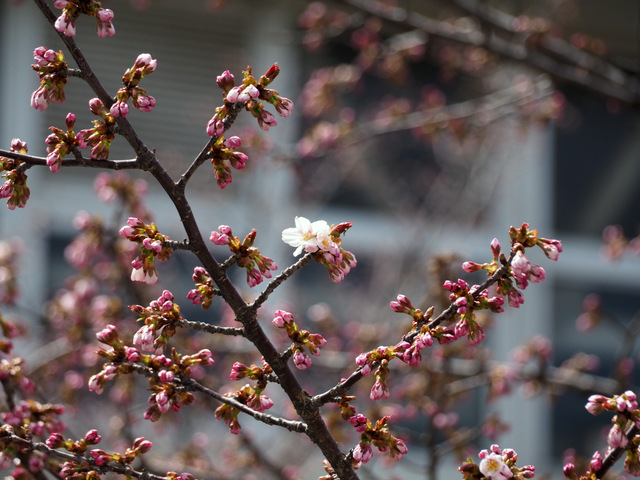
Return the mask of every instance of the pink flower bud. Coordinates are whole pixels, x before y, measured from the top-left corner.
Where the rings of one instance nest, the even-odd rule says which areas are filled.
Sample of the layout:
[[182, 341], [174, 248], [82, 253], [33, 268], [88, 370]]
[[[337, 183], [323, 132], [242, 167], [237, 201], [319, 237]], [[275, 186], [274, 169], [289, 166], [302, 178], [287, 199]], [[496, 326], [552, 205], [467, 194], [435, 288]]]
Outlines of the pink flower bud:
[[275, 326], [279, 328], [283, 328], [287, 324], [293, 323], [293, 315], [290, 313], [283, 310], [278, 310], [274, 312], [274, 318], [272, 322]]
[[158, 375], [159, 380], [164, 383], [168, 383], [173, 382], [175, 376], [174, 372], [167, 370], [161, 370]]
[[515, 288], [511, 288], [508, 293], [508, 301], [509, 305], [513, 308], [519, 308], [520, 305], [524, 303], [524, 297], [520, 291], [519, 291]]
[[135, 100], [137, 104], [137, 108], [141, 111], [146, 112], [150, 112], [156, 105], [156, 101], [154, 97], [149, 95], [138, 95]]
[[118, 335], [116, 326], [110, 324], [102, 330], [95, 335], [99, 341], [108, 345], [112, 345], [116, 341], [118, 340]]
[[64, 13], [58, 17], [54, 25], [56, 30], [63, 34], [67, 36], [75, 36], [76, 32], [76, 29], [72, 18], [65, 13]]
[[226, 147], [233, 149], [238, 148], [241, 146], [242, 142], [241, 138], [238, 136], [232, 136], [228, 138], [227, 138], [224, 143]]
[[40, 87], [34, 91], [31, 97], [31, 104], [30, 102], [31, 107], [39, 110], [44, 111], [48, 106], [48, 99], [47, 92], [44, 87]]
[[105, 107], [104, 106], [103, 102], [98, 98], [92, 98], [89, 102], [89, 106], [92, 113], [96, 115], [98, 115], [103, 112]]
[[482, 269], [482, 265], [469, 261], [463, 262], [462, 269], [465, 271], [469, 273], [477, 271]]
[[111, 106], [110, 110], [110, 114], [115, 117], [116, 117], [120, 116], [124, 118], [128, 113], [129, 109], [128, 105], [126, 101], [117, 101]]
[[365, 443], [361, 442], [354, 448], [353, 455], [353, 459], [357, 462], [362, 463], [366, 463], [371, 460], [373, 452], [372, 451], [371, 446], [369, 442]]
[[568, 479], [572, 480], [576, 478], [577, 478], [577, 474], [575, 465], [572, 463], [567, 463], [563, 468], [563, 473]]
[[65, 440], [61, 433], [53, 432], [45, 442], [48, 447], [53, 449], [58, 448], [62, 446]]
[[229, 160], [234, 169], [243, 170], [246, 166], [246, 162], [248, 159], [247, 155], [241, 152], [233, 152], [233, 154], [229, 156]]
[[96, 429], [92, 429], [85, 434], [84, 438], [84, 442], [90, 445], [96, 444], [100, 442], [101, 441], [101, 437]]
[[390, 392], [387, 386], [379, 379], [377, 379], [372, 388], [370, 392], [370, 398], [373, 400], [385, 399], [390, 396]]
[[139, 55], [134, 63], [133, 68], [137, 69], [141, 68], [145, 70], [145, 74], [153, 72], [157, 66], [157, 60], [153, 59], [149, 53], [143, 53]]
[[141, 359], [140, 353], [137, 349], [130, 347], [125, 347], [125, 354], [129, 362], [137, 362]]
[[275, 116], [266, 110], [262, 109], [259, 114], [258, 119], [259, 126], [262, 130], [267, 131], [271, 128], [277, 126], [277, 122]]
[[595, 472], [599, 471], [602, 466], [602, 454], [598, 451], [594, 452], [594, 453], [590, 462], [590, 467], [593, 472]]
[[99, 466], [101, 466], [107, 464], [111, 459], [111, 455], [110, 455], [106, 452], [103, 450], [99, 449], [95, 449], [90, 452], [94, 459], [95, 464]]
[[235, 84], [235, 77], [231, 74], [229, 70], [225, 70], [221, 75], [217, 76], [216, 81], [217, 85], [224, 91], [228, 93]]
[[288, 117], [292, 112], [294, 106], [293, 102], [289, 99], [284, 97], [279, 97], [279, 98], [275, 105], [276, 110], [280, 116], [284, 117]]
[[75, 114], [71, 113], [68, 113], [65, 119], [65, 122], [68, 129], [71, 130], [75, 124], [76, 118]]
[[194, 359], [197, 360], [197, 364], [205, 366], [209, 366], [215, 363], [212, 352], [208, 349], [202, 349], [193, 356]]
[[96, 17], [98, 22], [97, 27], [97, 33], [100, 38], [103, 38], [107, 36], [113, 36], [115, 33], [115, 29], [112, 23], [114, 16], [113, 10], [100, 8], [96, 10]]
[[498, 259], [500, 252], [501, 248], [500, 243], [497, 238], [494, 238], [491, 243], [491, 249], [493, 256], [494, 259]]
[[228, 236], [215, 231], [211, 231], [210, 239], [214, 244], [219, 245], [226, 245], [228, 244], [230, 240]]
[[155, 397], [155, 402], [157, 405], [161, 413], [165, 413], [169, 410], [170, 406], [169, 401], [170, 400], [168, 394], [166, 390], [162, 390], [162, 391], [156, 394]]
[[357, 432], [362, 433], [367, 430], [367, 424], [368, 420], [366, 416], [362, 414], [358, 414], [349, 418], [349, 422], [354, 426]]
[[142, 454], [147, 452], [152, 448], [153, 444], [152, 442], [147, 440], [143, 437], [140, 437], [135, 439], [133, 443], [133, 447], [137, 452]]
[[619, 424], [614, 424], [608, 433], [607, 442], [610, 448], [623, 448], [627, 446], [628, 440], [625, 433], [622, 429]]
[[226, 101], [230, 103], [236, 103], [240, 94], [243, 89], [243, 86], [238, 86], [233, 88], [227, 93], [226, 97]]
[[233, 380], [239, 380], [246, 377], [247, 374], [249, 370], [248, 367], [240, 362], [235, 362], [232, 367], [232, 369], [230, 375], [230, 379]]
[[300, 350], [296, 350], [293, 355], [293, 361], [295, 366], [299, 369], [304, 370], [311, 366], [311, 358], [306, 354]]

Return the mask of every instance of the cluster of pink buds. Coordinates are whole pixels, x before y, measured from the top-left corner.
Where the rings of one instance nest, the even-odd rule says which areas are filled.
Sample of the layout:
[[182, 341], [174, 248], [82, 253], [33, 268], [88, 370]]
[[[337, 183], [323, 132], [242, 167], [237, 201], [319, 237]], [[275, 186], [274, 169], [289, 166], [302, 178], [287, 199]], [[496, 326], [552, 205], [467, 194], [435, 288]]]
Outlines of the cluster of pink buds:
[[[25, 392], [32, 393], [35, 389], [35, 383], [26, 376], [22, 368], [24, 360], [19, 357], [15, 357], [11, 358], [4, 358], [0, 360], [0, 381], [9, 381], [14, 388], [19, 388]], [[12, 328], [5, 322], [3, 325], [3, 333], [5, 328]], [[14, 325], [13, 328], [17, 328]]]
[[[640, 434], [637, 433], [640, 428], [640, 413], [636, 394], [630, 390], [610, 398], [603, 395], [591, 395], [585, 407], [590, 414], [597, 415], [605, 411], [613, 413], [612, 424], [607, 436], [608, 448], [604, 455], [609, 455], [615, 450], [623, 450], [626, 456], [624, 462], [624, 468], [627, 473], [636, 476], [640, 475]], [[572, 480], [596, 478], [600, 478], [603, 459], [602, 453], [596, 451], [592, 457], [588, 471], [583, 475], [579, 476], [575, 466], [571, 461], [564, 466], [564, 473], [566, 477]]]
[[217, 183], [220, 188], [224, 188], [232, 182], [231, 167], [237, 170], [241, 170], [246, 167], [247, 155], [234, 149], [239, 148], [243, 142], [239, 136], [233, 136], [226, 139], [220, 134], [218, 138], [210, 150], [210, 154], [211, 162], [214, 168], [214, 173]]
[[75, 36], [76, 32], [75, 21], [80, 14], [84, 14], [96, 17], [97, 23], [97, 33], [100, 38], [115, 35], [115, 29], [112, 23], [114, 17], [113, 10], [102, 8], [101, 3], [95, 0], [55, 0], [54, 7], [62, 9], [62, 14], [55, 20], [55, 29], [67, 36]]
[[460, 318], [454, 327], [454, 333], [456, 338], [467, 337], [471, 344], [476, 344], [483, 340], [485, 336], [482, 326], [476, 321], [475, 310], [483, 308], [488, 308], [495, 312], [501, 312], [503, 303], [502, 298], [494, 297], [489, 300], [485, 290], [476, 298], [475, 294], [478, 290], [477, 285], [472, 287], [465, 281], [460, 278], [457, 282], [445, 281], [442, 287], [450, 291], [449, 300], [456, 308], [456, 315]]
[[312, 253], [317, 262], [323, 264], [329, 272], [331, 280], [337, 283], [341, 282], [349, 271], [358, 264], [354, 254], [343, 249], [340, 245], [342, 241], [341, 236], [352, 226], [352, 222], [346, 222], [330, 227], [325, 220], [310, 222], [306, 217], [295, 217], [295, 226], [282, 231], [282, 241], [296, 248], [292, 255], [296, 256], [303, 252]]
[[167, 370], [162, 370], [159, 374], [160, 383], [150, 382], [150, 389], [153, 393], [149, 397], [148, 402], [150, 405], [144, 413], [144, 418], [152, 422], [156, 422], [160, 418], [163, 413], [167, 413], [170, 410], [177, 412], [183, 407], [194, 403], [195, 399], [192, 393], [183, 390], [176, 387], [173, 383], [174, 374]]
[[261, 254], [258, 248], [253, 246], [258, 232], [254, 229], [241, 241], [238, 237], [234, 236], [230, 227], [225, 225], [220, 225], [217, 231], [211, 231], [210, 240], [217, 245], [227, 245], [232, 254], [237, 257], [236, 262], [239, 267], [245, 268], [247, 283], [251, 288], [263, 282], [263, 278], [272, 278], [271, 271], [277, 270], [277, 266], [273, 260]]
[[42, 404], [34, 400], [24, 400], [17, 403], [13, 409], [0, 413], [0, 418], [4, 424], [8, 424], [15, 428], [18, 427], [28, 430], [31, 434], [41, 436], [55, 432], [65, 431], [66, 425], [58, 418], [66, 411], [63, 405], [47, 403], [48, 404]]
[[[177, 411], [195, 401], [193, 394], [177, 386], [176, 381], [180, 378], [191, 377], [194, 373], [194, 367], [209, 366], [215, 364], [211, 350], [203, 349], [192, 355], [181, 355], [172, 349], [170, 358], [158, 352], [151, 354], [140, 353], [146, 350], [162, 350], [175, 329], [171, 322], [180, 318], [179, 307], [173, 303], [173, 296], [166, 290], [159, 299], [152, 302], [148, 308], [133, 305], [131, 309], [141, 314], [146, 323], [134, 336], [133, 342], [141, 349], [124, 346], [117, 333], [116, 327], [110, 325], [97, 334], [97, 339], [113, 348], [109, 350], [101, 350], [97, 353], [109, 360], [98, 374], [92, 376], [89, 381], [89, 389], [99, 394], [103, 392], [107, 381], [112, 380], [123, 374], [131, 373], [134, 369], [133, 363], [143, 365], [146, 371], [155, 373], [149, 377], [149, 389], [151, 393], [148, 401], [150, 405], [145, 412], [144, 418], [154, 422], [158, 420], [162, 414], [170, 410]], [[156, 348], [160, 342], [161, 348]]]
[[373, 400], [385, 399], [390, 396], [390, 391], [387, 384], [387, 380], [389, 373], [389, 361], [398, 356], [402, 356], [405, 345], [399, 346], [381, 346], [369, 352], [363, 353], [356, 357], [356, 364], [361, 368], [360, 373], [365, 376], [371, 373], [373, 366], [378, 366], [375, 372], [375, 381], [370, 392], [370, 398]]
[[38, 74], [40, 85], [33, 93], [31, 97], [31, 107], [44, 111], [48, 106], [50, 102], [55, 102], [62, 103], [65, 99], [64, 88], [67, 81], [67, 64], [65, 60], [62, 51], [56, 52], [43, 46], [39, 46], [33, 52], [35, 63], [31, 66]]
[[[0, 170], [5, 181], [0, 187], [0, 198], [7, 198], [7, 207], [11, 210], [24, 207], [30, 195], [30, 191], [27, 185], [27, 176], [25, 172], [25, 168], [20, 166], [25, 162], [4, 157], [0, 157]], [[11, 142], [10, 152], [23, 154], [27, 154], [27, 144], [19, 139], [14, 137]]]
[[311, 358], [304, 350], [308, 350], [312, 355], [319, 356], [320, 354], [319, 348], [325, 344], [326, 340], [319, 334], [312, 334], [305, 330], [300, 330], [296, 324], [291, 313], [283, 310], [278, 310], [274, 312], [274, 318], [272, 322], [275, 326], [286, 330], [288, 336], [292, 341], [291, 351], [293, 355], [293, 361], [296, 367], [303, 370], [308, 368], [311, 364]]
[[207, 271], [201, 266], [194, 267], [194, 271], [192, 278], [195, 283], [196, 288], [189, 291], [186, 298], [192, 301], [194, 305], [202, 305], [203, 310], [207, 310], [211, 305], [217, 290], [214, 287], [213, 282]]
[[131, 98], [134, 107], [144, 112], [149, 112], [155, 107], [156, 103], [155, 98], [148, 95], [145, 89], [139, 87], [138, 85], [142, 78], [156, 69], [157, 65], [157, 60], [152, 58], [150, 54], [146, 53], [142, 53], [136, 59], [133, 66], [125, 72], [122, 79], [123, 87], [118, 90], [115, 103], [111, 106], [110, 111], [111, 115], [115, 117], [121, 116], [124, 117], [128, 114], [129, 109], [127, 101]]
[[[262, 412], [271, 408], [274, 403], [267, 395], [261, 395], [263, 389], [258, 387], [255, 388], [247, 384], [235, 393], [231, 393], [225, 394], [225, 397], [232, 398], [239, 402], [256, 411]], [[241, 426], [238, 420], [239, 409], [224, 403], [215, 410], [216, 419], [224, 421], [229, 427], [230, 433], [236, 435], [241, 431]]]
[[293, 109], [293, 103], [290, 99], [280, 96], [277, 91], [266, 88], [279, 74], [279, 68], [276, 63], [256, 81], [249, 66], [243, 73], [244, 79], [241, 85], [235, 87], [235, 77], [227, 70], [217, 77], [217, 84], [223, 90], [225, 103], [222, 107], [218, 107], [215, 114], [207, 124], [207, 133], [211, 136], [220, 136], [224, 133], [226, 120], [235, 104], [240, 104], [257, 119], [260, 128], [266, 131], [277, 125], [276, 117], [264, 108], [264, 104], [260, 100], [270, 103], [276, 108], [277, 113], [283, 117], [289, 116]]
[[47, 149], [48, 154], [46, 162], [52, 172], [57, 172], [60, 168], [63, 158], [78, 145], [73, 128], [76, 118], [75, 114], [69, 112], [65, 120], [67, 128], [67, 132], [55, 127], [49, 127], [52, 132], [46, 139]]
[[407, 447], [404, 441], [393, 436], [390, 432], [387, 424], [390, 417], [386, 416], [377, 421], [374, 426], [366, 416], [361, 414], [357, 414], [348, 419], [352, 425], [361, 435], [360, 443], [352, 450], [353, 467], [357, 468], [371, 460], [373, 454], [372, 445], [377, 448], [379, 452], [388, 454], [394, 460], [400, 460], [408, 451]]
[[106, 387], [107, 381], [114, 380], [119, 377], [123, 373], [129, 373], [128, 367], [111, 364], [105, 364], [100, 372], [91, 376], [88, 382], [88, 386], [89, 390], [99, 394], [103, 393]]
[[165, 246], [165, 242], [171, 239], [160, 233], [154, 223], [147, 225], [143, 221], [136, 217], [130, 217], [127, 221], [127, 225], [121, 228], [119, 233], [123, 237], [131, 241], [141, 245], [141, 252], [131, 263], [132, 269], [131, 280], [142, 282], [151, 285], [157, 283], [158, 277], [155, 265], [155, 260], [166, 261], [173, 252], [172, 248]]
[[89, 101], [90, 111], [94, 114], [102, 118], [102, 120], [93, 120], [94, 128], [86, 129], [79, 131], [76, 135], [76, 139], [80, 148], [85, 148], [92, 147], [91, 152], [91, 158], [104, 160], [108, 158], [110, 146], [115, 137], [114, 131], [115, 119], [99, 98], [94, 98]]
[[98, 444], [102, 439], [97, 430], [93, 429], [88, 431], [82, 439], [77, 441], [63, 438], [65, 437], [61, 433], [53, 432], [45, 442], [48, 447], [54, 449], [63, 448], [71, 453], [82, 454], [87, 450], [89, 446]]
[[479, 480], [483, 479], [496, 480], [520, 479], [522, 480], [533, 478], [535, 474], [535, 467], [531, 465], [521, 467], [517, 467], [518, 454], [513, 449], [501, 449], [498, 445], [494, 444], [489, 449], [482, 450], [478, 454], [481, 463], [477, 464], [470, 458], [461, 466], [457, 469], [462, 473], [464, 480]]
[[[87, 460], [82, 462], [68, 461], [63, 464], [60, 474], [62, 478], [70, 480], [78, 480], [82, 479], [93, 480], [99, 480], [99, 476], [97, 472], [91, 468], [102, 467], [111, 462], [122, 465], [126, 464], [130, 464], [139, 456], [148, 452], [154, 444], [143, 437], [138, 437], [133, 442], [132, 446], [127, 448], [124, 453], [116, 452], [109, 453], [101, 449], [94, 449], [90, 450], [91, 461]], [[52, 435], [46, 442], [47, 446], [54, 449], [63, 448], [77, 455], [81, 455], [85, 453], [89, 445], [93, 445], [97, 444], [101, 441], [101, 437], [96, 430], [92, 430], [87, 433], [83, 439], [78, 441], [66, 440], [61, 435], [57, 434]], [[103, 470], [99, 468], [95, 470]]]
[[[539, 238], [537, 231], [529, 228], [529, 224], [525, 223], [519, 228], [510, 227], [510, 236], [512, 257], [509, 271], [514, 280], [517, 287], [523, 290], [528, 286], [529, 282], [536, 283], [543, 281], [547, 276], [543, 268], [530, 262], [524, 254], [525, 249], [537, 246], [542, 249], [546, 256], [552, 260], [557, 261], [559, 253], [562, 252], [562, 245], [560, 241], [552, 239]], [[486, 270], [488, 276], [494, 273], [501, 267], [507, 265], [508, 261], [502, 252], [498, 239], [494, 239], [491, 244], [491, 249], [493, 256], [493, 261], [485, 264], [480, 264], [473, 262], [465, 262], [462, 268], [468, 272], [472, 272], [480, 270]], [[512, 280], [507, 277], [501, 277], [498, 282], [497, 292], [500, 297], [506, 296], [510, 306], [517, 308], [524, 302], [524, 296], [513, 284]], [[494, 311], [502, 311], [494, 306], [488, 305], [486, 306]]]
[[148, 307], [143, 307], [139, 305], [133, 305], [129, 308], [140, 316], [137, 319], [145, 324], [135, 333], [133, 340], [134, 345], [144, 351], [156, 352], [158, 353], [166, 347], [168, 340], [172, 337], [175, 332], [175, 322], [182, 319], [179, 305], [174, 302], [174, 297], [170, 291], [164, 290], [162, 294], [158, 299], [151, 302]]
[[140, 455], [146, 453], [151, 449], [153, 444], [143, 437], [137, 437], [134, 441], [132, 446], [127, 448], [124, 454], [118, 452], [108, 453], [100, 449], [94, 449], [90, 451], [90, 453], [94, 460], [95, 466], [102, 466], [112, 461], [121, 464], [130, 464]]
[[395, 348], [396, 355], [406, 363], [412, 366], [418, 365], [422, 359], [420, 351], [432, 345], [434, 340], [433, 332], [427, 324], [434, 312], [434, 307], [430, 307], [424, 314], [420, 309], [415, 307], [406, 295], [399, 294], [396, 301], [390, 301], [390, 307], [394, 312], [407, 314], [412, 317], [413, 321], [412, 328], [406, 337], [412, 341], [402, 340]]
[[272, 369], [270, 365], [263, 360], [262, 361], [262, 367], [253, 364], [249, 367], [240, 362], [234, 362], [230, 375], [230, 380], [238, 380], [246, 378], [257, 381], [263, 389], [266, 384], [266, 377], [272, 373]]
[[95, 467], [86, 462], [67, 461], [62, 464], [59, 472], [58, 473], [60, 477], [66, 480], [100, 480], [101, 478]]

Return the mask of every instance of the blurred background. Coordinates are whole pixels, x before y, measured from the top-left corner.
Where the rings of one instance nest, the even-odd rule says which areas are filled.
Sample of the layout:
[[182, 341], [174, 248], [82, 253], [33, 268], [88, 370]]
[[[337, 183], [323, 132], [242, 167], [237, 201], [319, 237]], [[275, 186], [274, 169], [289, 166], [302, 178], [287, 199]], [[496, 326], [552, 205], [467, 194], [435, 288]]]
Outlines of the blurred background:
[[[239, 237], [256, 227], [259, 248], [283, 269], [294, 260], [280, 236], [297, 215], [331, 222], [354, 221], [342, 245], [358, 257], [358, 265], [340, 285], [332, 284], [318, 264], [305, 269], [270, 299], [269, 308], [289, 305], [318, 329], [328, 317], [338, 325], [370, 325], [395, 338], [389, 322], [398, 321], [387, 305], [401, 292], [423, 306], [441, 303], [441, 281], [462, 276], [461, 261], [488, 261], [493, 237], [508, 245], [508, 226], [529, 223], [544, 237], [562, 239], [564, 250], [556, 264], [539, 255], [530, 259], [546, 268], [548, 280], [528, 288], [524, 305], [498, 316], [484, 346], [494, 361], [514, 363], [513, 348], [536, 337], [532, 353], [548, 339], [553, 348], [533, 376], [515, 372], [512, 394], [487, 402], [486, 391], [467, 392], [436, 420], [432, 402], [415, 402], [420, 413], [398, 424], [398, 431], [414, 440], [407, 460], [389, 472], [402, 478], [422, 478], [440, 471], [442, 478], [459, 478], [452, 463], [433, 461], [436, 444], [443, 459], [452, 453], [476, 455], [456, 443], [453, 432], [472, 432], [486, 415], [496, 413], [509, 428], [498, 439], [501, 446], [516, 449], [523, 464], [536, 464], [539, 473], [560, 479], [562, 459], [568, 447], [589, 458], [594, 449], [604, 449], [601, 433], [609, 419], [594, 419], [582, 408], [590, 392], [619, 393], [637, 384], [635, 339], [640, 305], [639, 259], [625, 242], [638, 234], [640, 159], [637, 74], [640, 63], [640, 6], [634, 1], [363, 1], [308, 2], [296, 0], [210, 2], [191, 0], [181, 2], [115, 0], [102, 2], [115, 13], [116, 36], [99, 40], [91, 18], [79, 19], [77, 41], [107, 90], [115, 93], [138, 54], [146, 51], [159, 61], [157, 70], [142, 81], [158, 104], [151, 114], [131, 110], [130, 117], [140, 136], [176, 179], [207, 142], [205, 125], [223, 99], [214, 77], [229, 69], [239, 80], [249, 64], [257, 77], [277, 61], [282, 72], [272, 86], [296, 104], [293, 114], [267, 133], [260, 131], [251, 116], [242, 114], [230, 133], [242, 136], [249, 159], [247, 170], [234, 173], [234, 182], [221, 192], [206, 164], [186, 191], [204, 233], [229, 224]], [[23, 211], [0, 210], [0, 236], [22, 243], [20, 299], [16, 311], [37, 333], [43, 329], [41, 308], [63, 284], [70, 270], [62, 252], [75, 234], [72, 217], [80, 209], [112, 218], [113, 208], [94, 199], [94, 169], [62, 169], [56, 175], [41, 167], [29, 170], [30, 199]], [[14, 136], [28, 142], [30, 154], [46, 156], [44, 140], [51, 125], [63, 127], [67, 111], [77, 114], [76, 129], [86, 128], [92, 119], [86, 103], [94, 96], [79, 78], [69, 78], [66, 103], [51, 105], [43, 114], [29, 107], [29, 97], [39, 84], [30, 66], [35, 46], [63, 49], [59, 38], [31, 1], [0, 4], [0, 144], [6, 149]], [[150, 181], [148, 202], [159, 230], [177, 240], [185, 237], [173, 206]], [[191, 261], [186, 257], [176, 271], [160, 265], [176, 298], [183, 298], [191, 287]], [[327, 358], [326, 375], [314, 385], [333, 384], [331, 360], [343, 367], [352, 360], [347, 349]], [[545, 380], [551, 366], [567, 366], [569, 387]], [[112, 148], [111, 159], [132, 158], [133, 153], [119, 138]], [[492, 441], [485, 433], [470, 436], [477, 448], [487, 448]], [[190, 318], [217, 321], [210, 315], [185, 305]], [[456, 379], [475, 376], [453, 362]], [[383, 478], [371, 468], [364, 468], [363, 478]], [[437, 399], [427, 384], [420, 398]], [[406, 390], [425, 380], [408, 377]], [[587, 391], [577, 387], [587, 370]], [[25, 347], [36, 358], [36, 339]], [[265, 453], [279, 459], [273, 444]]]

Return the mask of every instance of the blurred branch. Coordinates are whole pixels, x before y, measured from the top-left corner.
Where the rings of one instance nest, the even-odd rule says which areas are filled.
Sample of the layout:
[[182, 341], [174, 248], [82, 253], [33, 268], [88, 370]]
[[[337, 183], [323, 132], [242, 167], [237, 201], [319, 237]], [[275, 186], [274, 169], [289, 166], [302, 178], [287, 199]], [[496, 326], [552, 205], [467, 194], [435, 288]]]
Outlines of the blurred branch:
[[600, 57], [581, 50], [546, 31], [536, 31], [518, 30], [519, 19], [504, 12], [472, 0], [451, 0], [451, 3], [478, 22], [477, 28], [472, 28], [468, 22], [459, 25], [453, 22], [443, 22], [409, 10], [398, 7], [391, 8], [376, 0], [337, 0], [340, 2], [404, 28], [419, 30], [432, 37], [460, 44], [482, 47], [499, 56], [529, 65], [550, 75], [555, 79], [568, 82], [634, 107], [640, 107], [640, 83], [635, 76], [621, 69]]

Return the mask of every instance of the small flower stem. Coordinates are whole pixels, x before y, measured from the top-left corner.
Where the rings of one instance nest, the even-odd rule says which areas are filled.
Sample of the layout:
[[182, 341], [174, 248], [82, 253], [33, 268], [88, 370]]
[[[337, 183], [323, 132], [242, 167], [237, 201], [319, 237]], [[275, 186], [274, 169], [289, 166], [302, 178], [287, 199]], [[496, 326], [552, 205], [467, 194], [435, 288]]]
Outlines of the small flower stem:
[[[177, 187], [183, 190], [186, 188], [186, 185], [190, 179], [209, 156], [211, 152], [211, 149], [219, 138], [218, 136], [213, 136], [206, 144], [186, 171], [181, 175], [180, 179], [176, 184]], [[224, 122], [225, 132], [231, 127], [242, 108], [242, 104], [235, 104], [228, 107], [229, 111], [229, 115], [225, 118]]]
[[298, 270], [308, 264], [314, 254], [310, 253], [307, 253], [295, 263], [283, 271], [269, 283], [265, 289], [256, 299], [253, 303], [248, 306], [255, 311], [264, 303], [275, 289]]

